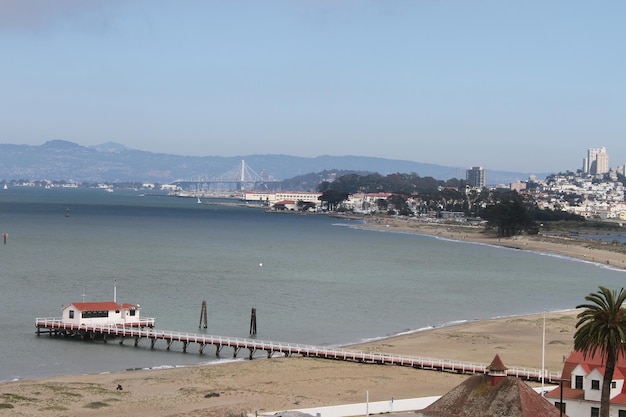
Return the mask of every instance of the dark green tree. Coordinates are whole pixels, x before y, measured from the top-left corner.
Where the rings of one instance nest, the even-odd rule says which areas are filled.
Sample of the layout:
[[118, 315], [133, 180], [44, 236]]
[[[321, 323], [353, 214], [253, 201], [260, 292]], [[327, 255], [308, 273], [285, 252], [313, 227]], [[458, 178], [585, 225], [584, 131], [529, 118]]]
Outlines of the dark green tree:
[[407, 216], [412, 213], [407, 203], [407, 196], [400, 194], [394, 194], [386, 198], [389, 204], [393, 205], [396, 213]]
[[377, 208], [382, 211], [384, 211], [388, 209], [389, 204], [387, 200], [385, 199], [377, 199], [376, 202]]
[[599, 286], [599, 291], [589, 294], [584, 299], [589, 302], [575, 307], [585, 309], [577, 315], [579, 320], [576, 325], [576, 331], [574, 335], [574, 348], [582, 353], [584, 358], [588, 356], [594, 356], [596, 352], [599, 352], [604, 363], [605, 367], [602, 386], [600, 406], [600, 417], [610, 417], [610, 390], [616, 364], [620, 354], [626, 354], [626, 309], [622, 306], [626, 300], [626, 293], [623, 288], [618, 292]]
[[526, 206], [523, 203], [517, 192], [495, 193], [491, 197], [492, 202], [488, 205], [480, 212], [480, 216], [487, 221], [487, 227], [497, 229], [497, 235], [500, 237], [508, 237], [516, 235], [524, 231], [536, 229], [536, 225], [533, 221]]
[[305, 212], [311, 209], [315, 209], [316, 208], [316, 204], [313, 202], [306, 202], [302, 200], [298, 200], [296, 204], [297, 204], [298, 210], [301, 211]]
[[347, 192], [343, 192], [331, 189], [330, 190], [324, 191], [320, 197], [318, 197], [319, 200], [327, 203], [328, 209], [330, 211], [336, 210], [339, 204], [347, 199], [349, 195]]

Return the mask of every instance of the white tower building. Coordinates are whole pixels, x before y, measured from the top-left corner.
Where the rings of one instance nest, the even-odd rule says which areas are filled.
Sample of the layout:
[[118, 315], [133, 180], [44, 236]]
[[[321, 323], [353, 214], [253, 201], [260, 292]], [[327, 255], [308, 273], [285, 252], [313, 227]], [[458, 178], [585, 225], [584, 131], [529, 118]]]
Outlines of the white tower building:
[[583, 172], [590, 175], [599, 175], [604, 174], [609, 172], [609, 166], [608, 155], [604, 146], [600, 148], [588, 148], [588, 156], [583, 161]]

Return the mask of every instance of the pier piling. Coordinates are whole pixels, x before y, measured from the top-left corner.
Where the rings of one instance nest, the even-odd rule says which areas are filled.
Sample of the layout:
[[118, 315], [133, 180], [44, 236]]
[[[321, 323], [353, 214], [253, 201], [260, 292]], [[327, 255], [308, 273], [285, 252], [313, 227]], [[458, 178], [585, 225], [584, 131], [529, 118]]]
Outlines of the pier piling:
[[256, 311], [256, 308], [252, 308], [251, 313], [250, 327], [249, 334], [252, 335], [256, 335], [257, 331]]
[[201, 307], [201, 311], [199, 327], [200, 329], [203, 325], [203, 328], [207, 329], [207, 307], [206, 300], [203, 300], [202, 303]]

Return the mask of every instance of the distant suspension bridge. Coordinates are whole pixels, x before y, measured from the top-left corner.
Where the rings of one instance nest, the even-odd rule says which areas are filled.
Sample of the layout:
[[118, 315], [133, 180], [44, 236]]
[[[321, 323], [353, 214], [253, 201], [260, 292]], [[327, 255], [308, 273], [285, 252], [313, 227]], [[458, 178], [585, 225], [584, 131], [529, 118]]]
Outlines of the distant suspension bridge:
[[258, 188], [270, 183], [279, 181], [269, 176], [263, 176], [259, 174], [242, 160], [241, 165], [233, 168], [233, 169], [215, 177], [193, 177], [186, 179], [180, 179], [172, 182], [171, 185], [175, 185], [182, 190], [192, 192], [207, 192], [242, 191]]

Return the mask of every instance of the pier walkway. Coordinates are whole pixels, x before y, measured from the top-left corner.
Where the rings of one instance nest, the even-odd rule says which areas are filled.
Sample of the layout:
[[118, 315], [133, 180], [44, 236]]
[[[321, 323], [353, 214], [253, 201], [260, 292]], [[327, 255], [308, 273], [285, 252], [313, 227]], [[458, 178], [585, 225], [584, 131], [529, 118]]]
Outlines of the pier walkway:
[[[165, 342], [168, 351], [174, 342], [182, 342], [182, 350], [186, 353], [189, 343], [198, 344], [198, 351], [202, 354], [206, 346], [216, 346], [215, 354], [219, 357], [223, 347], [233, 348], [233, 357], [237, 357], [241, 349], [247, 349], [251, 360], [257, 352], [266, 352], [268, 359], [277, 353], [287, 356], [298, 355], [302, 356], [364, 363], [406, 366], [420, 369], [469, 374], [488, 373], [486, 364], [382, 353], [374, 353], [348, 349], [241, 338], [158, 330], [152, 328], [132, 327], [113, 325], [78, 325], [63, 323], [60, 318], [35, 318], [36, 332], [37, 336], [47, 333], [51, 336], [79, 337], [85, 339], [102, 338], [106, 343], [108, 339], [121, 338], [119, 343], [123, 344], [126, 338], [133, 338], [136, 347], [141, 339], [149, 340], [151, 348], [155, 348], [157, 341], [161, 340]], [[539, 369], [518, 368], [512, 367], [507, 370], [507, 375], [518, 377], [526, 380], [541, 381], [543, 372]], [[562, 379], [560, 372], [543, 371], [544, 382], [557, 383]]]

